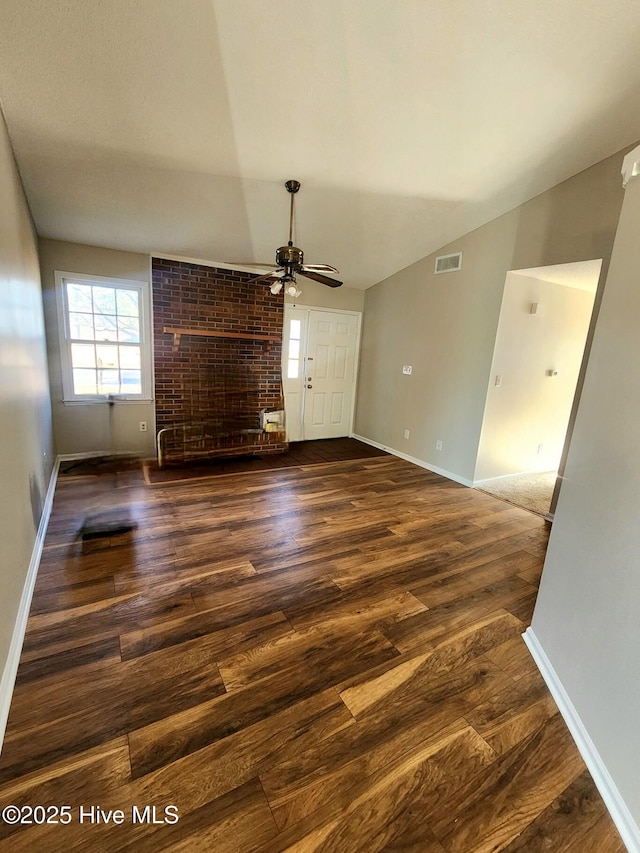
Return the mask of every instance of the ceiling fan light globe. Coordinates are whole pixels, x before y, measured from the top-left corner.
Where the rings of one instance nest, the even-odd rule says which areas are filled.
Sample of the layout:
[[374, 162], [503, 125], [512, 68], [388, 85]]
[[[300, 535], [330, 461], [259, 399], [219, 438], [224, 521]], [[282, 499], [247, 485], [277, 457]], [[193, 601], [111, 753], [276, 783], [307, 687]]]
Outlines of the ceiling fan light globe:
[[271, 294], [275, 295], [279, 294], [282, 289], [283, 283], [282, 285], [282, 281], [276, 281], [271, 284], [270, 288]]

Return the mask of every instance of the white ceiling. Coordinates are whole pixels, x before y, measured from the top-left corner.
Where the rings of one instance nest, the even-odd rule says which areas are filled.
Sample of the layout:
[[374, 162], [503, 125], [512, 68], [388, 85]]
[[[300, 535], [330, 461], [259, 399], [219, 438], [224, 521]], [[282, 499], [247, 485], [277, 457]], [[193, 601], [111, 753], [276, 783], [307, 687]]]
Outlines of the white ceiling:
[[182, 255], [220, 262], [272, 261], [275, 248], [287, 240], [289, 198], [282, 183], [290, 177], [303, 182], [297, 201], [297, 240], [308, 262], [335, 264], [347, 286], [366, 287], [640, 138], [640, 112], [636, 108], [640, 86], [640, 4], [635, 0], [304, 0], [5, 0], [0, 5], [0, 98], [37, 228], [42, 236], [128, 250]]
[[510, 274], [529, 277], [593, 293], [596, 292], [602, 264], [602, 259], [586, 261], [516, 270]]

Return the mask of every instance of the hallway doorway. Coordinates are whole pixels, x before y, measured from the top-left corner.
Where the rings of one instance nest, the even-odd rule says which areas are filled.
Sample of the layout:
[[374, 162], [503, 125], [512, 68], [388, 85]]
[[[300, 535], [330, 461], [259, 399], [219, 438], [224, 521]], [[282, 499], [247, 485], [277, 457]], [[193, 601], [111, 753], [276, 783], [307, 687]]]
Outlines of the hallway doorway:
[[507, 272], [488, 388], [474, 483], [476, 487], [545, 516], [549, 513], [556, 476], [562, 455], [578, 379], [584, 354], [602, 263], [601, 259], [582, 262], [517, 270]]

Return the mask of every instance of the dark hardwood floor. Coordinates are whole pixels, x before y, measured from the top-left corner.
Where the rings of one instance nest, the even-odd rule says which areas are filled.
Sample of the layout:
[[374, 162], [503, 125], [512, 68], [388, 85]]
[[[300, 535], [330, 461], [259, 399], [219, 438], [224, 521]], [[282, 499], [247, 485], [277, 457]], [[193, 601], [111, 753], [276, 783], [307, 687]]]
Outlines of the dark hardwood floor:
[[262, 456], [216, 457], [182, 465], [168, 465], [160, 469], [154, 460], [145, 460], [143, 467], [145, 480], [148, 485], [236, 473], [248, 473], [257, 471], [272, 470], [330, 462], [387, 456], [387, 452], [374, 447], [352, 438], [342, 437], [339, 438], [292, 442], [285, 453], [266, 454]]
[[[549, 526], [537, 516], [389, 456], [149, 486], [135, 469], [60, 478], [35, 592], [0, 767], [0, 806], [70, 805], [71, 823], [0, 827], [0, 851], [222, 851], [272, 853], [284, 851], [463, 853], [470, 851], [613, 853], [624, 849], [581, 758], [520, 636], [532, 614]], [[101, 509], [128, 508], [139, 524], [133, 532], [83, 542], [77, 535], [86, 514]]]

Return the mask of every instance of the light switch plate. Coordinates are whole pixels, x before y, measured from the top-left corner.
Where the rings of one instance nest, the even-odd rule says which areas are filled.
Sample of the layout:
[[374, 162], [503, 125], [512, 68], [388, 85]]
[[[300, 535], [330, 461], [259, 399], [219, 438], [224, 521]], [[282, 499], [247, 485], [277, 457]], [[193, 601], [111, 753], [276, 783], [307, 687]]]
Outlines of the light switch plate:
[[411, 375], [412, 373], [412, 366], [410, 365], [403, 365], [403, 371], [402, 369], [403, 374], [407, 375]]

